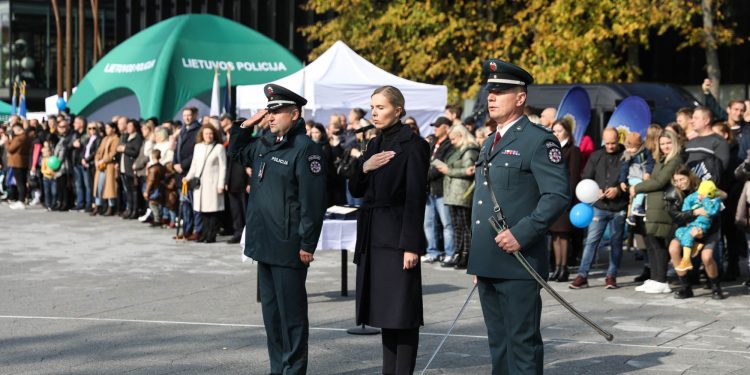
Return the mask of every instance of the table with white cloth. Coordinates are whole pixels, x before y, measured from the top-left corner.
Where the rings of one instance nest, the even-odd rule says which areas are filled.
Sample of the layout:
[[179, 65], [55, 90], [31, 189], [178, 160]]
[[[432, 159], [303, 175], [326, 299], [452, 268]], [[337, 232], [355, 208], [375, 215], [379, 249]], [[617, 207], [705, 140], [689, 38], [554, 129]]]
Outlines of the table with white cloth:
[[[348, 268], [348, 251], [354, 251], [356, 243], [357, 220], [338, 220], [332, 219], [330, 220], [324, 220], [319, 240], [315, 250], [337, 250], [341, 251], [341, 275], [342, 279], [341, 284], [341, 296], [348, 296]], [[245, 241], [245, 230], [243, 229], [240, 245], [242, 256], [242, 263], [250, 259], [244, 255]], [[260, 302], [259, 289], [258, 290], [257, 302]]]
[[324, 220], [319, 240], [315, 251], [336, 250], [341, 251], [341, 296], [348, 296], [348, 251], [353, 251], [356, 243], [357, 229], [357, 220], [341, 220], [331, 219], [329, 220]]

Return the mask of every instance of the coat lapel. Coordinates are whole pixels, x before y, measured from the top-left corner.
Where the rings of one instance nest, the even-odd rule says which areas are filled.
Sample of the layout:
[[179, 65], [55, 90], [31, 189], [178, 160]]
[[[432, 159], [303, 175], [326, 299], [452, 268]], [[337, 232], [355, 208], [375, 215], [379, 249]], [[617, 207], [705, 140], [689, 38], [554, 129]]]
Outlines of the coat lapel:
[[[508, 129], [505, 134], [500, 140], [495, 147], [490, 156], [490, 159], [494, 158], [498, 153], [516, 140], [518, 135], [523, 129], [527, 124], [528, 120], [526, 116], [522, 116], [520, 120], [519, 120]], [[490, 141], [490, 148], [492, 141]]]

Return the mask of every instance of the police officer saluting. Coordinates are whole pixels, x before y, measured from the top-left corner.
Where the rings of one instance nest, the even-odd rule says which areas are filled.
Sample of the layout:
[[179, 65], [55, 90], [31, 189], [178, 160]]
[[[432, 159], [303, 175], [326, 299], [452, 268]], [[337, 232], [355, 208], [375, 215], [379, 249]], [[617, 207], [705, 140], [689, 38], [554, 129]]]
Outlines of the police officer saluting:
[[[545, 236], [549, 227], [565, 209], [570, 201], [568, 178], [559, 143], [550, 131], [529, 121], [524, 112], [527, 96], [527, 85], [533, 82], [532, 76], [520, 67], [497, 59], [488, 59], [483, 66], [483, 72], [487, 77], [489, 117], [498, 123], [497, 131], [491, 134], [482, 146], [476, 168], [476, 188], [473, 200], [472, 217], [472, 240], [467, 273], [475, 275], [488, 336], [494, 374], [543, 374], [543, 345], [540, 330], [541, 305], [540, 286], [512, 254], [519, 251], [540, 275], [548, 275], [548, 256]], [[509, 229], [497, 233], [488, 223], [488, 218], [497, 217], [501, 209]]]
[[[263, 87], [268, 100], [267, 108], [241, 124], [233, 124], [227, 155], [243, 165], [252, 168], [251, 187], [246, 216], [246, 242], [243, 254], [259, 262], [258, 272], [263, 315], [272, 374], [306, 374], [309, 331], [307, 297], [305, 286], [307, 269], [312, 261], [324, 219], [326, 194], [326, 171], [321, 148], [307, 136], [301, 109], [307, 102], [304, 98], [278, 85], [270, 84]], [[253, 136], [254, 128], [267, 114], [269, 118], [271, 132], [261, 138]]]

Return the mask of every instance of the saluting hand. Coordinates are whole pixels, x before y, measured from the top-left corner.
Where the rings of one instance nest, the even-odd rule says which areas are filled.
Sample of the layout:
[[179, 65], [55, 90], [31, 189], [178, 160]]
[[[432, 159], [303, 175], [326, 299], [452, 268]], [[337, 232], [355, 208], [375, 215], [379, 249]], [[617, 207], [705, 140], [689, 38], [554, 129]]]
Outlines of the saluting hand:
[[522, 248], [512, 233], [508, 230], [504, 230], [495, 237], [495, 241], [498, 246], [504, 251], [509, 254], [512, 254], [518, 251]]
[[266, 109], [262, 109], [264, 110], [259, 111], [253, 115], [250, 119], [245, 120], [240, 126], [242, 128], [249, 128], [253, 127], [262, 121], [263, 118], [268, 114], [268, 110]]
[[416, 267], [419, 262], [419, 255], [415, 253], [407, 251], [404, 252], [403, 263], [403, 269], [406, 270]]
[[313, 254], [305, 251], [306, 250], [300, 250], [299, 253], [301, 262], [305, 264], [305, 265], [309, 265], [314, 259]]
[[369, 158], [363, 165], [363, 172], [366, 173], [380, 168], [389, 162], [396, 154], [395, 152], [391, 151], [383, 151], [376, 154]]

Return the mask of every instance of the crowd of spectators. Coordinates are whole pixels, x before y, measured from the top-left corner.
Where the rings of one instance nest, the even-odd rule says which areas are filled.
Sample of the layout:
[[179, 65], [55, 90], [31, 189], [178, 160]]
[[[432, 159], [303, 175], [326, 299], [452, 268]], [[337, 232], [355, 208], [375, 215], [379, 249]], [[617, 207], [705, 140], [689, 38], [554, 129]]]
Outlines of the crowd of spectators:
[[[619, 288], [617, 277], [624, 250], [630, 248], [634, 234], [645, 251], [643, 273], [636, 278], [636, 290], [648, 293], [670, 293], [677, 282], [676, 298], [688, 298], [703, 274], [714, 298], [725, 298], [719, 282], [740, 277], [740, 257], [747, 256], [750, 225], [748, 210], [750, 199], [750, 115], [746, 101], [733, 100], [723, 109], [710, 93], [710, 81], [705, 81], [703, 106], [680, 109], [675, 115], [676, 122], [661, 126], [654, 123], [643, 138], [635, 132], [622, 138], [616, 129], [607, 128], [602, 131], [602, 147], [597, 149], [588, 135], [577, 144], [571, 133], [575, 125], [567, 118], [557, 119], [555, 108], [529, 110], [529, 118], [550, 130], [560, 142], [572, 192], [581, 179], [594, 179], [601, 189], [601, 198], [594, 205], [594, 221], [584, 230], [572, 226], [567, 212], [550, 227], [548, 239], [553, 270], [549, 281], [569, 282], [571, 268], [577, 272], [569, 287], [576, 290], [589, 286], [589, 273], [603, 242], [609, 244], [609, 256], [604, 285], [609, 289]], [[50, 211], [79, 211], [94, 216], [118, 216], [156, 228], [179, 228], [173, 239], [211, 243], [220, 235], [231, 235], [228, 243], [239, 243], [243, 228], [252, 170], [225, 157], [233, 118], [202, 116], [193, 108], [184, 108], [181, 121], [140, 120], [117, 116], [106, 123], [62, 115], [41, 121], [12, 117], [0, 129], [0, 193], [13, 210], [39, 205]], [[433, 133], [426, 137], [431, 146], [424, 229], [429, 244], [423, 263], [439, 263], [441, 267], [465, 269], [471, 242], [471, 210], [475, 168], [482, 145], [496, 126], [490, 121], [478, 125], [472, 116], [461, 120], [461, 107], [452, 105], [432, 125]], [[365, 109], [354, 108], [346, 115], [332, 115], [326, 125], [307, 120], [307, 135], [322, 147], [326, 161], [328, 206], [362, 204], [346, 188], [369, 140], [377, 136], [379, 131], [369, 124]], [[708, 228], [684, 231], [696, 242], [687, 261], [676, 230], [710, 214], [703, 208], [683, 207], [702, 182], [709, 180], [718, 187], [724, 210], [710, 219]], [[413, 117], [405, 117], [402, 122], [419, 135], [420, 128]], [[267, 122], [256, 128], [257, 135], [268, 132]]]

